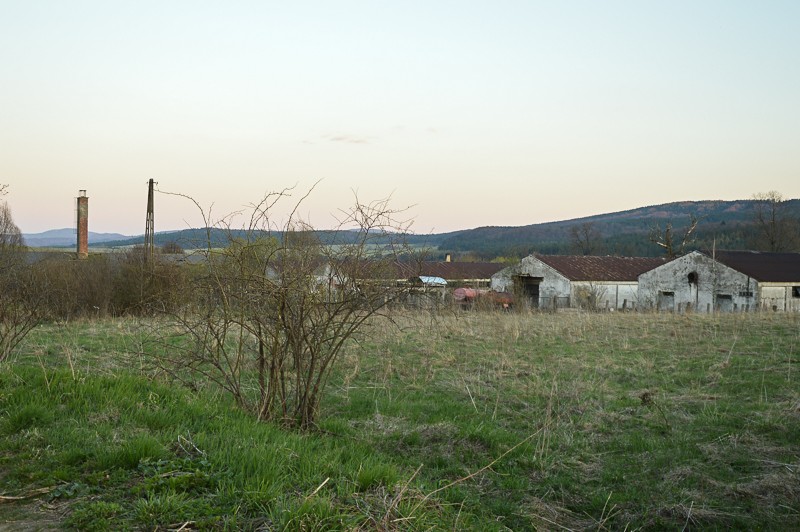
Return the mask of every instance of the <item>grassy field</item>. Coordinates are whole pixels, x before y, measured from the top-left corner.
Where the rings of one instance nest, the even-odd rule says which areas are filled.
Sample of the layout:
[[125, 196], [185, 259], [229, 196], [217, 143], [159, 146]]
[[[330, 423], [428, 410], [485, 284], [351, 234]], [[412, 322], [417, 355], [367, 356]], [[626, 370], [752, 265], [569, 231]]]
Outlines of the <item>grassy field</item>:
[[374, 322], [363, 339], [348, 348], [328, 386], [318, 431], [302, 434], [255, 422], [209, 385], [189, 391], [150, 377], [140, 368], [138, 322], [124, 320], [47, 325], [33, 332], [17, 355], [0, 369], [0, 529], [39, 528], [116, 529], [322, 529], [449, 530], [800, 529], [800, 316], [789, 314], [722, 315], [582, 314], [423, 313], [398, 316], [394, 326]]

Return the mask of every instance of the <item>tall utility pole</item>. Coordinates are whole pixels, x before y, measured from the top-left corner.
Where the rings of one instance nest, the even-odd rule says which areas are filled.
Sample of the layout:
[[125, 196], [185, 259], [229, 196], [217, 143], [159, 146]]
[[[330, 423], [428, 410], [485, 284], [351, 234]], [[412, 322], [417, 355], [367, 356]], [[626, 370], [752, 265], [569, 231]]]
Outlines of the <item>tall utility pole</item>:
[[150, 179], [148, 182], [148, 196], [147, 207], [146, 228], [144, 238], [144, 253], [148, 261], [152, 261], [154, 258], [154, 180]]

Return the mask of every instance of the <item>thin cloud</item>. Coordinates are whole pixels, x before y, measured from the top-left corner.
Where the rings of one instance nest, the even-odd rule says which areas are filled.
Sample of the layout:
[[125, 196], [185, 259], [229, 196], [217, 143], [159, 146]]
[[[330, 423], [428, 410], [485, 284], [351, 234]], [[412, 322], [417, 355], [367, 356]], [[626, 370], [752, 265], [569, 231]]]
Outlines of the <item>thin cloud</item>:
[[353, 144], [366, 144], [370, 143], [371, 139], [366, 137], [361, 137], [352, 135], [344, 134], [338, 134], [334, 135], [325, 135], [321, 138], [331, 142], [335, 142]]

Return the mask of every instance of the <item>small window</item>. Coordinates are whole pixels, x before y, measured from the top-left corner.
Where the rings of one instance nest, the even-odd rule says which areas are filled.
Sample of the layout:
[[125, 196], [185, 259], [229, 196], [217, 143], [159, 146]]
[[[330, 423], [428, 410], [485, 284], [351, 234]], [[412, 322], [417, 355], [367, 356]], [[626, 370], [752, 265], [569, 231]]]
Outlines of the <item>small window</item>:
[[698, 276], [697, 272], [692, 272], [688, 274], [688, 283], [691, 285], [697, 285], [698, 283]]
[[800, 286], [793, 286], [792, 289], [792, 297], [796, 298], [800, 298]]
[[740, 291], [739, 294], [740, 297], [744, 297], [748, 298], [753, 297], [753, 292], [751, 291]]
[[664, 296], [674, 296], [674, 292], [672, 291], [663, 291], [660, 293]]
[[718, 294], [717, 297], [718, 300], [724, 300], [728, 301], [732, 300], [732, 296], [728, 294]]

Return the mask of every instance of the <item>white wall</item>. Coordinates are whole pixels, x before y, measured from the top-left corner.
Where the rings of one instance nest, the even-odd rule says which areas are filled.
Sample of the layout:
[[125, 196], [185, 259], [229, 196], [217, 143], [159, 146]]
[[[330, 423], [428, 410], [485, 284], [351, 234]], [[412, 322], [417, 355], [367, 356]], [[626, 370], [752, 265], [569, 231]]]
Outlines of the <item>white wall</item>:
[[586, 293], [594, 293], [597, 300], [596, 308], [600, 310], [605, 309], [613, 309], [622, 310], [624, 305], [626, 309], [635, 309], [638, 305], [638, 282], [604, 282], [572, 281], [571, 286], [571, 307], [576, 308], [581, 307]]
[[772, 310], [800, 312], [800, 297], [794, 297], [793, 286], [800, 286], [800, 281], [794, 283], [761, 283], [761, 288], [759, 296], [760, 303], [763, 310]]

